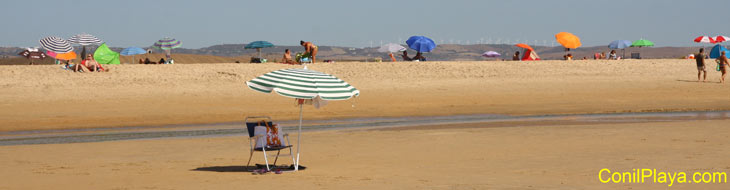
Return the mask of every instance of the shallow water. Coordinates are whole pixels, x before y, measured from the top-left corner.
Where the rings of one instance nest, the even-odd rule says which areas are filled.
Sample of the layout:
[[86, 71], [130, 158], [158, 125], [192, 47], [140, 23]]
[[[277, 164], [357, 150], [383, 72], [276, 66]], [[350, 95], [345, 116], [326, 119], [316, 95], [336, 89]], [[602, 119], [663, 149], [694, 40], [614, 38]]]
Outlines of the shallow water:
[[[585, 124], [659, 122], [666, 122], [696, 120], [725, 120], [730, 119], [730, 111], [715, 111], [711, 112], [667, 112], [645, 113], [595, 114], [561, 115], [515, 116], [488, 114], [427, 117], [368, 118], [360, 118], [325, 120], [305, 120], [302, 131], [342, 130], [363, 129], [392, 128], [410, 126], [437, 125], [444, 125], [466, 123], [515, 122], [514, 126], [520, 126], [517, 122], [545, 123], [550, 122], [552, 126], [556, 123], [581, 123]], [[242, 121], [234, 123], [226, 123], [191, 125], [141, 126], [113, 128], [72, 129], [0, 132], [0, 145], [56, 144], [145, 139], [229, 136], [234, 135], [241, 136], [248, 135]], [[298, 121], [279, 121], [279, 125], [284, 126], [284, 131], [295, 132]]]

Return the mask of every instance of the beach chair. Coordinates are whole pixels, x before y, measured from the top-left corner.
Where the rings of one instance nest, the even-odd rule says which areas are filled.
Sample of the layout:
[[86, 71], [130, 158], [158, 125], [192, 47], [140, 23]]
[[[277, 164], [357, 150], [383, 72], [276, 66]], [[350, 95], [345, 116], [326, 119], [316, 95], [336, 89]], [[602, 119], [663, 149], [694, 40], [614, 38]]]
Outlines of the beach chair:
[[[277, 152], [275, 160], [272, 166], [276, 166], [281, 149], [289, 149], [290, 154], [288, 155], [292, 157], [292, 163], [295, 163], [293, 155], [292, 146], [289, 140], [288, 134], [281, 131], [278, 132], [283, 133], [282, 146], [272, 147], [264, 144], [259, 148], [256, 147], [256, 142], [259, 142], [259, 138], [266, 138], [266, 135], [255, 135], [255, 127], [264, 125], [267, 126], [273, 126], [273, 122], [269, 116], [254, 116], [250, 117], [246, 117], [244, 122], [247, 128], [247, 131], [249, 135], [250, 153], [249, 159], [247, 163], [247, 167], [249, 166], [254, 153], [255, 152], [263, 152], [265, 162], [267, 171], [271, 170], [268, 160], [267, 151], [275, 151]], [[262, 141], [265, 143], [265, 140]]]

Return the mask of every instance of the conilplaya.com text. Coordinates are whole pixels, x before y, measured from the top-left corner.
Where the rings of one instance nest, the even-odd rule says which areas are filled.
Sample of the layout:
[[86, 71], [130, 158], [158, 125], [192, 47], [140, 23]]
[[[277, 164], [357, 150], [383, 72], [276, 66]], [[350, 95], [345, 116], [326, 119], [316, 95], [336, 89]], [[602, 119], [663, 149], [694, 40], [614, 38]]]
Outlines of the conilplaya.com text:
[[633, 169], [630, 171], [613, 171], [607, 168], [604, 168], [599, 171], [598, 176], [600, 183], [607, 183], [623, 184], [632, 183], [655, 183], [666, 184], [670, 187], [676, 184], [704, 184], [727, 183], [727, 172], [673, 172], [659, 171], [656, 169]]

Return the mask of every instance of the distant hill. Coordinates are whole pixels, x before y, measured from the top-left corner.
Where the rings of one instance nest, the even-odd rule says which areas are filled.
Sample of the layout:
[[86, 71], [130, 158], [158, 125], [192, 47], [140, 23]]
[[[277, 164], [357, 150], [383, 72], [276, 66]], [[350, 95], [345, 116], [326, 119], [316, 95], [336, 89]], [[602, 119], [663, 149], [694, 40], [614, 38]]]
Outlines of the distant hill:
[[[203, 63], [248, 62], [252, 56], [258, 56], [255, 49], [244, 49], [245, 44], [224, 44], [196, 49], [179, 48], [172, 50], [173, 58], [179, 63]], [[521, 48], [505, 44], [489, 44], [467, 45], [445, 44], [439, 46], [432, 52], [424, 54], [428, 60], [437, 61], [459, 61], [488, 60], [480, 55], [486, 51], [496, 51], [503, 55], [500, 59], [511, 59], [512, 54], [516, 51], [522, 51]], [[319, 53], [318, 60], [355, 61], [372, 61], [376, 59], [389, 60], [388, 54], [377, 52], [377, 48], [355, 48], [331, 46], [319, 46]], [[652, 47], [648, 48], [626, 48], [626, 58], [633, 52], [640, 52], [642, 57], [647, 59], [658, 58], [679, 58], [697, 51], [697, 47]], [[305, 50], [300, 46], [278, 46], [262, 49], [262, 56], [272, 61], [279, 61], [285, 49], [290, 49], [294, 54]], [[0, 47], [0, 64], [25, 64], [28, 60], [18, 59], [12, 59], [24, 48], [10, 47]], [[565, 53], [562, 47], [533, 46], [533, 47], [542, 59], [561, 59]], [[606, 46], [595, 46], [593, 47], [582, 47], [569, 52], [577, 59], [584, 57], [591, 59], [594, 53], [611, 51]], [[147, 55], [149, 59], [159, 60], [162, 56], [161, 51], [146, 47], [153, 50], [153, 54]], [[123, 56], [122, 62], [130, 62], [131, 57]], [[119, 52], [124, 48], [112, 47], [113, 50]], [[409, 50], [411, 56], [416, 55], [413, 51]], [[618, 54], [622, 56], [622, 51], [618, 49]], [[50, 63], [50, 60], [46, 60], [42, 63]], [[92, 50], [97, 47], [87, 47]], [[141, 55], [134, 58], [145, 57]], [[395, 55], [399, 60], [401, 56]], [[80, 53], [79, 47], [76, 53]]]

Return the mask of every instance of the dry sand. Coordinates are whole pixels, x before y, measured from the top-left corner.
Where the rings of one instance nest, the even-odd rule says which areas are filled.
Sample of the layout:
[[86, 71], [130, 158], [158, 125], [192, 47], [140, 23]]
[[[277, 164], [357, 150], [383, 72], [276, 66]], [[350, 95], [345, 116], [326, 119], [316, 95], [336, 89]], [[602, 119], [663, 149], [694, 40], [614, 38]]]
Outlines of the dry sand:
[[[627, 171], [636, 168], [649, 168], [675, 172], [730, 172], [728, 120], [662, 122], [609, 124], [553, 123], [491, 127], [485, 123], [372, 130], [351, 130], [312, 132], [303, 134], [302, 162], [309, 169], [296, 173], [252, 175], [244, 167], [248, 154], [248, 140], [241, 136], [117, 141], [92, 143], [6, 146], [0, 147], [0, 189], [251, 189], [270, 188], [293, 189], [667, 189], [667, 184], [601, 184], [597, 176], [600, 169]], [[716, 83], [720, 74], [711, 70], [708, 83], [697, 83], [694, 63], [689, 60], [625, 60], [620, 61], [462, 62], [393, 63], [342, 63], [310, 65], [308, 68], [333, 74], [349, 82], [362, 91], [362, 96], [354, 100], [334, 102], [322, 109], [305, 108], [305, 118], [384, 117], [489, 113], [520, 115], [701, 110], [730, 110], [730, 86]], [[271, 115], [278, 120], [295, 119], [297, 110], [292, 100], [275, 95], [255, 92], [246, 88], [244, 82], [265, 72], [296, 66], [273, 64], [194, 64], [190, 65], [112, 65], [110, 73], [73, 73], [61, 70], [56, 66], [0, 66], [0, 127], [2, 131], [224, 122], [239, 121], [246, 115]], [[674, 184], [673, 189], [728, 189], [726, 184]], [[262, 163], [261, 155], [257, 152], [253, 162]], [[281, 163], [290, 164], [289, 157], [284, 157]]]
[[[718, 85], [719, 73], [711, 70], [708, 83], [696, 83], [696, 69], [692, 60], [623, 60], [619, 61], [589, 61], [485, 62], [361, 63], [318, 63], [308, 68], [336, 75], [361, 90], [361, 97], [347, 101], [333, 102], [323, 109], [305, 108], [305, 119], [356, 117], [382, 117], [469, 114], [505, 114], [520, 115], [703, 110], [730, 110], [730, 85]], [[0, 96], [0, 131], [71, 128], [105, 127], [226, 122], [239, 121], [246, 115], [270, 115], [279, 120], [295, 119], [298, 115], [293, 100], [276, 95], [256, 92], [245, 87], [245, 81], [274, 70], [301, 66], [275, 64], [178, 64], [174, 65], [113, 65], [109, 73], [75, 73], [62, 70], [57, 66], [0, 66], [0, 87], [4, 88]]]

